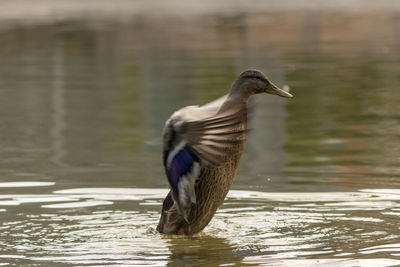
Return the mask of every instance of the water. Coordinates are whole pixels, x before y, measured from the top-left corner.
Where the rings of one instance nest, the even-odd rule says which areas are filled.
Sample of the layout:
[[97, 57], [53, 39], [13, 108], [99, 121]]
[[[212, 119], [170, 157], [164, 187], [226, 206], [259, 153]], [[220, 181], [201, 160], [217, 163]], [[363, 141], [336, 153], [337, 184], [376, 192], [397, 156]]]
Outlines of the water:
[[[399, 12], [395, 9], [374, 9], [354, 12], [325, 9], [280, 10], [275, 8], [213, 10], [176, 16], [147, 13], [136, 14], [129, 8], [119, 16], [109, 15], [119, 9], [105, 10], [98, 16], [55, 12], [37, 19], [35, 11], [20, 18], [3, 20], [0, 29], [0, 236], [0, 266], [34, 265], [39, 266], [69, 265], [80, 266], [140, 266], [400, 266], [400, 147], [399, 106], [400, 65]], [[173, 237], [160, 235], [155, 230], [159, 217], [160, 205], [167, 192], [167, 184], [161, 164], [161, 130], [165, 121], [173, 111], [185, 105], [205, 103], [226, 93], [233, 79], [240, 71], [249, 67], [263, 70], [277, 85], [290, 87], [295, 98], [286, 100], [271, 96], [256, 96], [252, 101], [251, 130], [233, 188], [210, 224], [198, 237]]]

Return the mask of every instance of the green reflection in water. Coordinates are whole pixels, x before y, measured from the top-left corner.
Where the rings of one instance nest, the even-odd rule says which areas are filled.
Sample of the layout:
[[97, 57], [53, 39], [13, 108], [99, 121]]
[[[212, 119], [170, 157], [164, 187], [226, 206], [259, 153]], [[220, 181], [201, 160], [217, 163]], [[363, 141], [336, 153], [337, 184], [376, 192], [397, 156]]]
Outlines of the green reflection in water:
[[[299, 65], [319, 66], [318, 70], [309, 72], [308, 68], [298, 69], [288, 74], [289, 79], [295, 84], [299, 81], [306, 81], [297, 86], [296, 96], [299, 101], [293, 101], [288, 107], [290, 114], [296, 114], [290, 117], [287, 124], [291, 137], [290, 141], [286, 148], [292, 157], [293, 175], [297, 175], [295, 169], [300, 167], [302, 173], [315, 172], [317, 176], [333, 183], [341, 183], [355, 186], [372, 181], [368, 178], [380, 180], [383, 187], [394, 181], [386, 179], [397, 175], [397, 171], [393, 168], [398, 160], [395, 156], [398, 152], [398, 134], [394, 134], [399, 128], [394, 122], [398, 114], [397, 103], [399, 99], [395, 89], [399, 83], [397, 67], [381, 69], [380, 61], [390, 65], [393, 59], [380, 55], [353, 54], [349, 57], [326, 55], [319, 57], [312, 55], [299, 57]], [[395, 57], [395, 62], [400, 60]]]

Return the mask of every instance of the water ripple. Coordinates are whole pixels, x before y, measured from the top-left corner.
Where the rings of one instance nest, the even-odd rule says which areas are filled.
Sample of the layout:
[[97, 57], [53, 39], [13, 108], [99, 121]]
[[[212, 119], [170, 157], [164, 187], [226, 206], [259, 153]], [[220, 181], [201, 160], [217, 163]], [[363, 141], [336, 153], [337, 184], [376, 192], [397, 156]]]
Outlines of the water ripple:
[[[393, 227], [398, 221], [393, 215], [400, 206], [400, 194], [396, 191], [387, 192], [372, 189], [353, 192], [299, 193], [271, 193], [267, 192], [232, 190], [210, 224], [198, 238], [164, 236], [157, 233], [154, 229], [158, 221], [161, 202], [168, 190], [162, 189], [138, 188], [76, 188], [55, 191], [51, 194], [14, 194], [0, 195], [1, 204], [9, 208], [0, 210], [4, 215], [30, 205], [30, 211], [20, 215], [19, 219], [3, 220], [1, 224], [0, 240], [4, 240], [0, 250], [5, 261], [12, 263], [66, 263], [78, 265], [139, 265], [162, 266], [169, 264], [179, 264], [184, 259], [190, 258], [200, 262], [209, 256], [222, 264], [260, 265], [265, 266], [316, 265], [324, 261], [327, 265], [350, 266], [361, 263], [365, 267], [384, 257], [391, 256], [379, 266], [389, 266], [399, 262], [400, 246], [398, 242], [400, 232]], [[358, 259], [359, 255], [368, 258]]]

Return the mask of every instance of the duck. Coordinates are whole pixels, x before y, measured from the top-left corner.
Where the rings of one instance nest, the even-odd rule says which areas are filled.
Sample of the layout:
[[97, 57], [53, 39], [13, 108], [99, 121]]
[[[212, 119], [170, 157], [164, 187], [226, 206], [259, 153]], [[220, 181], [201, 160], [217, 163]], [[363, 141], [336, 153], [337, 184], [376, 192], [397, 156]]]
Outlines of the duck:
[[202, 106], [193, 105], [184, 107], [174, 112], [166, 122], [162, 133], [163, 145], [163, 163], [170, 190], [163, 202], [160, 219], [156, 230], [162, 234], [177, 235], [197, 235], [208, 225], [219, 207], [223, 202], [233, 182], [244, 147], [247, 131], [248, 100], [250, 96], [265, 93], [287, 98], [294, 97], [286, 90], [281, 89], [274, 85], [261, 71], [249, 69], [240, 73], [231, 86], [229, 93], [209, 103]]

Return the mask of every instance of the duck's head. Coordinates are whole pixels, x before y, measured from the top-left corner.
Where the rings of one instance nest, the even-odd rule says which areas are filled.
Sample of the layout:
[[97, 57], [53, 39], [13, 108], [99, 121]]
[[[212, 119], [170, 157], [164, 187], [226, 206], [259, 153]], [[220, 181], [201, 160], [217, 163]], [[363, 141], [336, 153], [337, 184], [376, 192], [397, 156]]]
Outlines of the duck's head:
[[287, 97], [289, 98], [294, 97], [290, 93], [284, 90], [279, 88], [271, 82], [269, 80], [263, 73], [257, 70], [247, 70], [242, 72], [234, 82], [232, 86], [230, 94], [233, 96], [242, 98], [246, 100], [250, 96], [254, 94], [265, 93], [276, 95], [283, 97]]

